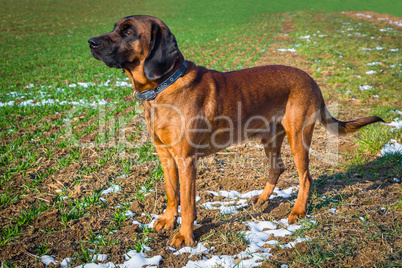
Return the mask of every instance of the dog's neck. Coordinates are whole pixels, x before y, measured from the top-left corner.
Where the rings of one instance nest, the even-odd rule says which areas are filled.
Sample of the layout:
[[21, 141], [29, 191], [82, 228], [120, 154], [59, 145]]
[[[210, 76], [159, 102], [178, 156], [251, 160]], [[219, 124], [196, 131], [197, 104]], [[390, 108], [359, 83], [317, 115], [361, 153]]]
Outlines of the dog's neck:
[[141, 69], [139, 65], [138, 67], [134, 68], [123, 68], [124, 71], [127, 75], [131, 81], [134, 91], [139, 93], [149, 89], [151, 89], [157, 86], [159, 84], [155, 81], [152, 81], [147, 79], [143, 71]]
[[150, 89], [154, 89], [167, 78], [169, 77], [177, 71], [180, 67], [184, 61], [184, 57], [181, 56], [176, 62], [172, 70], [162, 77], [158, 79], [153, 81], [148, 79], [145, 75], [141, 64], [135, 66], [131, 66], [127, 68], [123, 68], [124, 71], [127, 75], [131, 81], [133, 89], [135, 90], [134, 94], [137, 93], [141, 93], [145, 91]]

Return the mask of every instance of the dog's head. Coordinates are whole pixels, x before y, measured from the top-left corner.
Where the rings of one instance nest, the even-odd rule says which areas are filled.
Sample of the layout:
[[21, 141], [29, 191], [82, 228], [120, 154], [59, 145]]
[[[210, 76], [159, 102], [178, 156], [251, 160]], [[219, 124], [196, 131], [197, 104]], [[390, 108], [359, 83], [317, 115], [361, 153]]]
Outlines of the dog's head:
[[183, 57], [178, 48], [175, 37], [170, 31], [168, 27], [160, 19], [150, 16], [136, 15], [120, 19], [115, 25], [113, 31], [102, 35], [91, 38], [88, 41], [92, 54], [96, 59], [101, 60], [108, 66], [118, 68], [131, 69], [140, 67], [148, 80], [154, 81], [162, 77], [171, 71], [177, 62]]

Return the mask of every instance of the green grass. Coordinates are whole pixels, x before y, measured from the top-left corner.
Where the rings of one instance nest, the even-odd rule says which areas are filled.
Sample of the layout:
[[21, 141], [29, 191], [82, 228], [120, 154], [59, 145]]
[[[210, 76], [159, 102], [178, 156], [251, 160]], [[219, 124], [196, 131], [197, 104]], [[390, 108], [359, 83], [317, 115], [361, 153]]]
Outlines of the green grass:
[[18, 217], [14, 218], [13, 221], [14, 221], [18, 224], [16, 225], [22, 226], [28, 224], [31, 220], [36, 219], [39, 215], [41, 213], [49, 208], [47, 205], [39, 201], [39, 205], [37, 206], [35, 206], [35, 205], [30, 208], [21, 211]]
[[[298, 12], [294, 17], [300, 28], [309, 23], [309, 31], [296, 31], [290, 34], [296, 41], [287, 45], [297, 46], [297, 51], [302, 54], [313, 63], [312, 68], [318, 70], [313, 77], [318, 78], [325, 78], [325, 82], [335, 89], [324, 93], [330, 95], [332, 104], [337, 103], [342, 107], [343, 103], [349, 103], [365, 110], [366, 115], [376, 115], [381, 117], [388, 123], [398, 118], [398, 114], [390, 111], [398, 110], [402, 101], [402, 96], [400, 92], [401, 67], [399, 59], [400, 52], [392, 50], [400, 48], [395, 42], [383, 40], [381, 35], [396, 39], [400, 34], [397, 30], [390, 28], [386, 33], [379, 30], [387, 27], [374, 26], [368, 22], [362, 21], [357, 24], [352, 20], [339, 15], [333, 15], [329, 13], [320, 13], [316, 15], [318, 19], [311, 19], [311, 14]], [[397, 139], [401, 137], [402, 131], [386, 126], [380, 127], [376, 124], [362, 129], [356, 141], [359, 145], [357, 157], [361, 156], [364, 152], [377, 153], [391, 139]], [[371, 75], [365, 74], [372, 69], [378, 73]], [[361, 86], [370, 86], [370, 90], [361, 90]], [[366, 65], [381, 61], [381, 65]], [[332, 71], [330, 75], [324, 76], [326, 70]], [[363, 163], [367, 159], [355, 160], [359, 163]], [[364, 50], [369, 47], [370, 51]], [[347, 43], [344, 38], [348, 38]]]
[[[121, 70], [111, 69], [91, 56], [87, 42], [90, 37], [112, 30], [114, 23], [123, 16], [134, 14], [149, 14], [162, 18], [176, 36], [179, 46], [186, 58], [199, 64], [222, 71], [252, 67], [268, 49], [282, 28], [283, 12], [291, 12], [298, 29], [290, 35], [294, 40], [280, 45], [295, 46], [316, 71], [313, 78], [325, 78], [330, 89], [324, 92], [325, 97], [338, 98], [341, 103], [356, 97], [360, 107], [369, 106], [367, 113], [382, 116], [388, 123], [399, 116], [391, 110], [401, 110], [400, 80], [401, 76], [400, 53], [389, 50], [401, 45], [376, 38], [381, 34], [393, 38], [401, 36], [398, 31], [379, 32], [380, 28], [363, 21], [358, 24], [340, 15], [326, 12], [350, 10], [374, 10], [402, 17], [401, 3], [393, 1], [330, 1], [259, 1], [248, 2], [235, 0], [227, 1], [121, 1], [117, 4], [101, 1], [76, 1], [25, 0], [16, 2], [0, 1], [0, 41], [1, 63], [0, 103], [16, 102], [14, 105], [0, 107], [0, 210], [10, 212], [1, 222], [0, 248], [14, 243], [28, 232], [35, 220], [45, 211], [56, 210], [61, 226], [44, 230], [49, 233], [69, 228], [70, 224], [98, 210], [107, 212], [109, 230], [94, 234], [91, 229], [88, 239], [80, 243], [75, 257], [84, 262], [90, 261], [90, 248], [99, 252], [120, 243], [110, 232], [121, 229], [129, 219], [124, 215], [130, 201], [137, 200], [143, 201], [164, 177], [152, 143], [141, 140], [147, 129], [143, 123], [131, 123], [137, 114], [133, 107], [136, 103], [125, 98], [133, 93], [130, 86], [119, 86], [123, 82], [128, 82]], [[385, 143], [392, 139], [400, 139], [401, 130], [393, 130], [386, 126], [372, 126], [364, 129], [357, 137], [358, 149], [344, 166], [352, 171], [331, 176], [347, 181], [355, 172], [373, 181], [386, 169], [387, 179], [402, 178], [400, 155], [391, 155], [373, 160]], [[126, 195], [116, 194], [117, 203], [124, 204], [121, 208], [101, 201], [101, 189], [92, 189], [77, 197], [61, 200], [75, 186], [79, 186], [96, 173], [109, 185], [120, 175], [131, 175], [139, 170], [147, 179], [141, 183], [133, 182], [135, 190]], [[355, 245], [350, 243], [337, 252], [324, 252], [315, 244], [311, 244], [311, 255], [302, 256], [303, 262], [313, 265], [323, 265], [327, 259], [336, 259], [353, 252]], [[315, 213], [321, 209], [337, 206], [339, 202], [329, 201], [316, 193], [308, 211]], [[139, 251], [149, 242], [152, 231], [145, 224], [133, 247]], [[247, 245], [244, 233], [219, 232], [223, 243], [240, 242]], [[50, 241], [41, 241], [32, 250], [38, 255], [47, 254], [51, 248]], [[68, 180], [70, 185], [57, 185], [57, 178], [68, 172], [71, 167], [76, 171]], [[309, 43], [300, 36], [324, 34], [326, 38], [313, 37], [315, 44]], [[59, 100], [59, 104], [21, 105], [29, 100], [39, 103]], [[373, 90], [363, 91], [358, 88], [362, 85], [371, 85]], [[322, 70], [334, 70], [333, 75], [324, 77]], [[400, 198], [391, 208], [401, 211]], [[362, 51], [369, 44], [371, 48], [382, 47], [382, 50]], [[108, 100], [106, 105], [90, 106], [104, 99]], [[24, 209], [13, 213], [12, 208], [22, 204]], [[29, 200], [33, 197], [45, 198], [46, 202]], [[378, 71], [377, 75], [364, 75], [369, 70]], [[326, 180], [325, 176], [316, 181], [317, 187]], [[372, 94], [378, 94], [381, 98], [373, 103]], [[49, 183], [59, 186], [57, 195]], [[386, 66], [366, 64], [380, 61]], [[343, 31], [351, 34], [346, 40]], [[322, 19], [310, 19], [318, 14]], [[353, 30], [349, 30], [349, 23], [353, 23]], [[70, 104], [81, 101], [81, 105]], [[141, 170], [146, 164], [148, 169]]]

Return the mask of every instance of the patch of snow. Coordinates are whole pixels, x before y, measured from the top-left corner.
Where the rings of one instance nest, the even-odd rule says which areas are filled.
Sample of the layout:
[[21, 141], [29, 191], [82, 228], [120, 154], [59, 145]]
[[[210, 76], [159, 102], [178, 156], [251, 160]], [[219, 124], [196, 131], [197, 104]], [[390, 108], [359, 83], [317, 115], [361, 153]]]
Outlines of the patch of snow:
[[292, 48], [290, 49], [278, 49], [278, 51], [283, 52], [296, 52], [296, 49]]
[[[272, 235], [275, 237], [282, 237], [293, 234], [297, 230], [301, 228], [301, 225], [288, 225], [287, 219], [283, 219], [279, 222], [263, 221], [254, 221], [245, 223], [251, 230], [246, 232], [246, 236], [250, 243], [246, 249], [246, 250], [240, 253], [235, 257], [238, 259], [243, 259], [247, 258], [246, 260], [242, 260], [239, 267], [253, 267], [260, 266], [260, 261], [268, 258], [273, 255], [269, 253], [271, 249], [263, 246], [265, 245], [276, 246], [279, 242], [276, 240], [268, 240]], [[294, 241], [283, 246], [282, 248], [287, 247], [291, 247], [300, 242], [305, 241], [305, 239], [299, 239], [299, 238]]]
[[83, 82], [77, 82], [78, 85], [82, 87], [86, 88], [90, 86], [92, 86], [94, 85], [90, 82], [87, 83]]
[[399, 118], [395, 118], [397, 119], [394, 119], [394, 121], [388, 124], [385, 124], [392, 127], [396, 129], [401, 129], [402, 127], [402, 120], [399, 120]]
[[[298, 243], [309, 240], [310, 239], [300, 237], [295, 240], [281, 246], [277, 240], [268, 240], [272, 233], [276, 237], [289, 235], [301, 227], [300, 225], [288, 225], [287, 219], [283, 219], [279, 222], [261, 221], [244, 222], [251, 230], [246, 232], [246, 236], [250, 243], [246, 249], [246, 250], [234, 256], [222, 255], [218, 256], [214, 255], [209, 259], [203, 256], [201, 261], [189, 261], [185, 267], [237, 267], [257, 267], [261, 266], [261, 263], [271, 257], [271, 248], [264, 246], [266, 245], [275, 246], [279, 246], [282, 248], [289, 248], [293, 247]], [[201, 253], [209, 254], [213, 249], [208, 250], [201, 242], [196, 249], [186, 247], [186, 252], [194, 254]]]
[[179, 255], [185, 253], [189, 253], [191, 254], [187, 257], [191, 258], [193, 255], [198, 254], [203, 254], [201, 253], [207, 254], [211, 252], [214, 248], [213, 246], [211, 249], [206, 248], [202, 242], [200, 244], [199, 242], [196, 248], [188, 247], [184, 247], [177, 251], [172, 254], [177, 255]]
[[94, 254], [96, 255], [92, 255], [92, 261], [96, 261], [101, 262], [106, 261], [108, 257], [108, 255], [104, 254]]
[[337, 211], [336, 213], [336, 208], [333, 208], [329, 209], [329, 212], [333, 214], [338, 215]]
[[[156, 220], [160, 215], [152, 214], [151, 215], [152, 219], [150, 223], [146, 224], [140, 224], [141, 229], [143, 229], [144, 225], [145, 226], [150, 229], [152, 229], [154, 224]], [[133, 223], [134, 225], [134, 222]]]
[[219, 193], [215, 191], [205, 191], [209, 193], [210, 193], [215, 196], [219, 196]]
[[122, 267], [131, 268], [147, 266], [152, 265], [159, 265], [160, 261], [162, 260], [162, 256], [158, 255], [151, 258], [146, 258], [145, 254], [143, 253], [138, 253], [137, 251], [133, 250], [125, 254], [125, 259], [127, 260], [122, 264], [118, 266]]
[[[253, 197], [261, 194], [264, 190], [255, 190], [242, 194], [236, 191], [219, 191], [221, 192], [207, 191], [215, 196], [221, 196], [230, 199], [229, 201], [221, 201], [207, 202], [201, 205], [208, 209], [219, 209], [222, 214], [231, 214], [238, 213], [240, 208], [247, 207], [247, 200]], [[270, 196], [270, 200], [271, 199], [278, 197], [286, 198], [290, 197], [293, 192], [299, 188], [297, 187], [291, 187], [287, 189], [281, 190], [275, 186], [274, 193]]]
[[130, 217], [135, 215], [137, 214], [129, 210], [127, 210], [124, 214], [125, 216], [129, 216]]
[[[261, 194], [263, 190], [255, 190], [247, 192], [243, 194], [240, 193], [236, 191], [232, 190], [233, 191], [220, 191], [219, 194], [215, 192], [207, 191], [211, 193], [212, 193], [216, 196], [222, 196], [230, 199], [245, 198], [250, 198]], [[275, 187], [273, 195], [271, 195], [270, 199], [277, 197], [281, 197], [286, 198], [290, 197], [293, 192], [298, 189], [298, 185], [297, 187], [290, 187], [286, 189], [282, 190], [281, 190], [277, 187]]]
[[201, 268], [199, 267], [208, 268], [213, 268], [218, 267], [227, 268], [231, 268], [236, 266], [236, 261], [235, 263], [233, 256], [223, 255], [218, 256], [214, 255], [209, 259], [205, 258], [204, 256], [202, 260], [196, 261], [191, 261], [191, 260], [182, 268]]
[[361, 13], [357, 13], [356, 16], [364, 17], [368, 18], [372, 18], [372, 16], [370, 15], [366, 15]]
[[23, 88], [28, 89], [29, 89], [34, 87], [35, 85], [31, 83], [31, 84], [28, 85]]
[[299, 238], [301, 237], [298, 238], [294, 241], [292, 241], [284, 245], [280, 245], [280, 248], [284, 249], [285, 248], [292, 248], [298, 243], [300, 243], [306, 241], [310, 241], [310, 239], [306, 238]]
[[376, 71], [372, 70], [368, 71], [365, 73], [368, 74], [368, 75], [378, 73]]
[[365, 90], [369, 90], [372, 89], [372, 86], [366, 85], [361, 85], [363, 86], [359, 86], [359, 89], [363, 91]]
[[[112, 261], [105, 264], [99, 263], [100, 264], [90, 263], [85, 264], [75, 267], [78, 268], [112, 268], [117, 267], [134, 268], [146, 266], [147, 267], [158, 266], [163, 257], [159, 255], [149, 258], [145, 257], [147, 256], [143, 252], [139, 253], [133, 249], [124, 255], [125, 259], [125, 263], [115, 265]], [[103, 254], [93, 256], [94, 260], [103, 261], [107, 259], [107, 255]], [[67, 265], [63, 267], [68, 267]]]
[[74, 268], [112, 268], [117, 267], [111, 262], [109, 262], [105, 264], [99, 263], [101, 264], [90, 263], [82, 265], [80, 265]]
[[106, 100], [102, 99], [102, 100], [95, 101], [90, 104], [91, 107], [96, 107], [102, 105], [106, 105], [108, 102]]
[[119, 87], [131, 87], [131, 84], [124, 81], [116, 81], [116, 86]]
[[60, 264], [60, 267], [63, 268], [67, 268], [71, 267], [71, 263], [73, 262], [73, 258], [65, 258], [65, 260], [64, 258]]
[[9, 92], [5, 94], [7, 95], [5, 96], [16, 97], [26, 95], [24, 93], [16, 92]]
[[377, 65], [381, 65], [381, 62], [370, 62], [372, 63], [368, 63], [365, 65], [372, 66]]
[[[177, 219], [177, 223], [180, 224], [182, 224], [182, 217], [178, 217]], [[201, 225], [196, 222], [198, 221], [194, 221], [194, 226], [199, 226]]]
[[246, 199], [242, 199], [237, 202], [235, 201], [223, 202], [219, 201], [211, 202], [207, 202], [203, 204], [202, 205], [207, 209], [218, 209], [220, 210], [222, 214], [232, 214], [240, 212], [238, 210], [238, 209], [249, 206], [246, 204], [247, 200]]
[[121, 190], [121, 186], [117, 185], [113, 185], [107, 189], [102, 191], [101, 195], [109, 194], [112, 193], [116, 193], [120, 191]]
[[359, 219], [364, 223], [366, 223], [366, 219], [360, 216]]
[[131, 223], [134, 225], [139, 225], [141, 228], [142, 224], [141, 223], [135, 220]]
[[402, 154], [402, 145], [398, 143], [398, 141], [394, 139], [391, 139], [390, 142], [383, 147], [379, 156], [384, 156], [388, 154]]
[[44, 255], [41, 258], [40, 256], [40, 261], [47, 266], [51, 264], [51, 263], [56, 264], [57, 264], [57, 263], [54, 258], [54, 256]]
[[[40, 101], [35, 102], [32, 99], [30, 100], [23, 101], [17, 104], [19, 106], [23, 106], [25, 107], [30, 106], [34, 106], [55, 105], [66, 105], [70, 104], [75, 105], [88, 105], [94, 108], [100, 105], [105, 105], [109, 102], [103, 99], [102, 100], [94, 101], [90, 103], [86, 100], [82, 99], [78, 101], [61, 101], [61, 102], [57, 99], [44, 99]], [[15, 105], [15, 101], [8, 101], [10, 102], [2, 103], [0, 101], [0, 107], [9, 106], [11, 106]]]

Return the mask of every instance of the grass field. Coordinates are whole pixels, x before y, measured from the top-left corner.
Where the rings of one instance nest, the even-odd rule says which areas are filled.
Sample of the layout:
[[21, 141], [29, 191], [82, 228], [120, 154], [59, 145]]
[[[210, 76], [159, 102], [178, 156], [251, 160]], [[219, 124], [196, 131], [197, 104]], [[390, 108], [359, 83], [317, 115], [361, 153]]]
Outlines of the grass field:
[[[0, 2], [1, 17], [0, 158], [0, 259], [2, 267], [44, 267], [46, 262], [53, 259], [55, 267], [74, 267], [92, 262], [109, 266], [136, 261], [153, 261], [164, 267], [203, 267], [209, 266], [238, 267], [282, 267], [401, 267], [402, 249], [402, 169], [401, 136], [402, 96], [401, 91], [402, 3], [391, 1], [321, 1], [288, 1], [286, 5], [259, 1], [247, 4], [243, 1], [122, 1], [113, 5], [105, 1], [36, 1], [26, 0], [13, 3]], [[267, 171], [260, 148], [255, 143], [235, 146], [200, 163], [197, 177], [198, 216], [195, 234], [200, 251], [178, 254], [167, 247], [176, 231], [160, 234], [152, 232], [152, 220], [163, 212], [165, 200], [163, 174], [152, 143], [148, 136], [141, 109], [133, 98], [130, 83], [120, 70], [110, 69], [90, 55], [87, 42], [89, 38], [111, 30], [118, 19], [131, 14], [147, 14], [161, 17], [173, 32], [186, 59], [219, 71], [227, 71], [267, 64], [283, 64], [299, 67], [316, 79], [333, 114], [343, 120], [372, 115], [381, 116], [388, 124], [376, 124], [340, 141], [336, 162], [326, 161], [319, 156], [328, 155], [323, 146], [328, 139], [323, 128], [317, 127], [312, 149], [311, 171], [315, 180], [308, 210], [309, 217], [290, 227], [282, 219], [286, 218], [294, 202], [298, 180], [290, 150], [286, 144], [283, 153], [287, 170], [281, 177], [279, 189], [291, 192], [287, 196], [278, 192], [277, 197], [262, 207], [243, 207], [240, 194], [230, 198], [218, 193], [222, 190], [244, 193], [264, 188]], [[266, 234], [271, 229], [273, 234], [260, 243], [265, 245], [258, 251], [251, 250], [256, 238]], [[343, 12], [370, 10], [379, 13]], [[287, 233], [283, 237], [273, 230]], [[373, 14], [385, 19], [373, 19]], [[256, 228], [257, 222], [266, 227]]]

